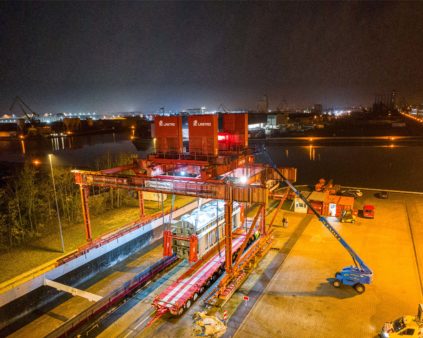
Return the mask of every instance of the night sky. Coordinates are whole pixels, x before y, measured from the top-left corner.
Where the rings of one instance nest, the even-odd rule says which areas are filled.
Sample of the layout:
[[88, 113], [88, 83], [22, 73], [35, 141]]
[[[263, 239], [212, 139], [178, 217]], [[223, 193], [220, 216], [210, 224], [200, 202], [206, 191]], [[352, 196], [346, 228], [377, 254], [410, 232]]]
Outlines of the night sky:
[[285, 101], [290, 105], [306, 105], [321, 102], [325, 107], [371, 103], [375, 93], [388, 93], [394, 88], [411, 103], [423, 103], [423, 3], [362, 2], [358, 3], [230, 2], [62, 2], [13, 2], [9, 3], [1, 2], [0, 8], [0, 113], [8, 110], [14, 96], [19, 95], [36, 111], [70, 112], [89, 111], [105, 112], [122, 111], [155, 111], [164, 106], [167, 111], [204, 106], [212, 110], [223, 104], [230, 109], [254, 109], [264, 93], [268, 93], [271, 109]]

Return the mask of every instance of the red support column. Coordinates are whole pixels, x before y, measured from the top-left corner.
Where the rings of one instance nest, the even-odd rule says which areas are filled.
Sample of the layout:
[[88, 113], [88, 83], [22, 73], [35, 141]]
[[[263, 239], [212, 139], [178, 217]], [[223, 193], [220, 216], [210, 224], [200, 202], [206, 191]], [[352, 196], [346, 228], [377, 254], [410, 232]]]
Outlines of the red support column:
[[170, 230], [164, 230], [163, 235], [163, 255], [166, 256], [170, 256], [173, 254], [172, 251], [172, 234]]
[[91, 240], [92, 242], [92, 234], [90, 221], [89, 206], [88, 202], [89, 194], [89, 188], [86, 186], [80, 185], [80, 190], [82, 206], [83, 218], [86, 234], [86, 240], [90, 242]]
[[225, 216], [225, 268], [227, 273], [233, 272], [232, 271], [232, 222], [233, 206], [233, 202], [230, 200], [226, 200], [225, 203], [225, 210], [224, 208]]
[[264, 235], [266, 235], [266, 218], [265, 220], [266, 214], [266, 204], [263, 204], [263, 207], [261, 211], [261, 233]]
[[189, 258], [189, 262], [196, 262], [198, 259], [198, 239], [197, 235], [194, 234], [190, 236], [190, 245]]
[[139, 206], [140, 212], [140, 219], [143, 219], [145, 215], [144, 204], [143, 192], [142, 191], [138, 191]]
[[240, 203], [240, 224], [242, 225], [244, 224], [245, 216], [245, 205], [244, 203]]

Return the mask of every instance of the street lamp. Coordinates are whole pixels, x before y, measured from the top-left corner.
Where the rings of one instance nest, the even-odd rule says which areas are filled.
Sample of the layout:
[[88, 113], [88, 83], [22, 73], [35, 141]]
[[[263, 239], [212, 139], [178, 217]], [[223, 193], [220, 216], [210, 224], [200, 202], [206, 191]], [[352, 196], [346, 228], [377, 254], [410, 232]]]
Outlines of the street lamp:
[[65, 252], [64, 245], [64, 239], [63, 241], [62, 227], [61, 220], [60, 216], [58, 203], [56, 190], [54, 176], [52, 161], [52, 154], [48, 154], [50, 164], [52, 181], [54, 193], [55, 200], [56, 206], [57, 217], [58, 219], [59, 231], [61, 243], [62, 252]]

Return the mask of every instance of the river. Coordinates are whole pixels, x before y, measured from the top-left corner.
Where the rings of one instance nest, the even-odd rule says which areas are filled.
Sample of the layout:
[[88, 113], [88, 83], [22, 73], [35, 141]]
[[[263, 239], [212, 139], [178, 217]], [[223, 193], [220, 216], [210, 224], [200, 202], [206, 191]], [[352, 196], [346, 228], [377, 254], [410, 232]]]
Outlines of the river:
[[[283, 139], [268, 141], [267, 148], [278, 166], [292, 166], [298, 168], [298, 184], [314, 184], [320, 178], [333, 179], [335, 184], [347, 186], [368, 187], [380, 189], [391, 189], [415, 191], [423, 191], [423, 141], [418, 139], [361, 138], [337, 140], [329, 139], [321, 140], [313, 139], [287, 140]], [[129, 135], [123, 134], [106, 134], [97, 135], [38, 140], [14, 141], [8, 141], [0, 140], [0, 161], [2, 166], [12, 166], [16, 163], [22, 163], [25, 158], [33, 160], [47, 161], [47, 153], [53, 153], [55, 164], [69, 166], [75, 168], [95, 168], [95, 159], [106, 154], [133, 153], [143, 157], [154, 149], [152, 140], [131, 140]], [[257, 141], [251, 140], [251, 145], [261, 144], [265, 141]]]

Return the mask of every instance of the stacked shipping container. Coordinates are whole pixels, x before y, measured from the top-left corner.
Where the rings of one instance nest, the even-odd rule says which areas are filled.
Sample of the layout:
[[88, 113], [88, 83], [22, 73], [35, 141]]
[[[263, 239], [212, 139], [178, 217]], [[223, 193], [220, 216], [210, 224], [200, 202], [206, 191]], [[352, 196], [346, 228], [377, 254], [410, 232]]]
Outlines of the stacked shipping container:
[[156, 116], [154, 119], [155, 128], [156, 148], [156, 153], [163, 153], [172, 152], [183, 153], [182, 132], [182, 116]]
[[189, 151], [192, 155], [197, 154], [217, 156], [218, 154], [218, 140], [217, 136], [218, 130], [218, 115], [193, 115], [188, 117], [189, 137]]

